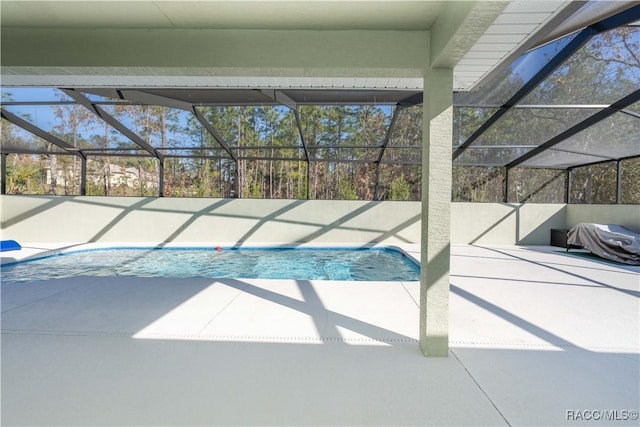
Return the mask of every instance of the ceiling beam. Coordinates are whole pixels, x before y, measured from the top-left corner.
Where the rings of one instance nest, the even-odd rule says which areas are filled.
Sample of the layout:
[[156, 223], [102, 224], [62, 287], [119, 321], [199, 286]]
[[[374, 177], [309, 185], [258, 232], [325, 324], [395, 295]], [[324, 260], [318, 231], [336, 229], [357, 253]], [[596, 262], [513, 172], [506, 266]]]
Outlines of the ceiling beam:
[[162, 161], [162, 154], [143, 139], [125, 126], [119, 121], [104, 110], [90, 101], [89, 99], [79, 92], [74, 89], [61, 89], [64, 93], [75, 100], [104, 121], [124, 135], [133, 142], [145, 150], [154, 157], [155, 157]]
[[[405, 109], [422, 103], [423, 101], [423, 92], [417, 93], [398, 102], [394, 111], [384, 139], [380, 148], [381, 148], [377, 159], [375, 163], [379, 164], [383, 158], [384, 154], [389, 142], [395, 126], [397, 120], [401, 111]], [[421, 146], [416, 147], [421, 149]]]
[[271, 90], [261, 89], [258, 91], [272, 99], [285, 106], [286, 106], [292, 110], [297, 110], [297, 103], [291, 98], [285, 94], [281, 91], [277, 90]]
[[111, 28], [2, 28], [2, 75], [54, 75], [46, 71], [53, 67], [66, 75], [79, 74], [73, 70], [90, 70], [95, 85], [101, 86], [111, 76], [135, 76], [140, 74], [183, 77], [199, 76], [330, 77], [393, 77], [420, 78], [427, 65], [429, 31], [355, 30], [280, 30], [191, 28], [187, 29]]
[[2, 108], [1, 111], [1, 117], [32, 134], [33, 134], [71, 154], [75, 155], [83, 159], [86, 159], [85, 154], [78, 148], [58, 138], [42, 129], [11, 113]]
[[396, 122], [400, 113], [405, 107], [398, 105], [395, 109], [391, 118], [390, 123], [388, 127], [381, 147], [380, 148], [379, 154], [375, 163], [380, 163], [384, 155], [385, 150], [391, 138], [392, 133]]
[[192, 105], [186, 102], [137, 90], [120, 89], [118, 91], [122, 96], [126, 100], [144, 104], [146, 105], [161, 106], [169, 108], [173, 108], [186, 111], [191, 111]]
[[275, 100], [281, 104], [288, 107], [294, 114], [297, 128], [299, 133], [300, 139], [305, 156], [305, 159], [307, 162], [311, 160], [309, 154], [302, 127], [302, 123], [297, 103], [291, 98], [285, 94], [280, 91], [276, 90], [260, 90], [260, 92]]
[[401, 100], [397, 102], [397, 106], [406, 107], [410, 107], [424, 103], [423, 102], [423, 96], [424, 96], [423, 92], [420, 92], [415, 94]]
[[207, 119], [196, 107], [197, 106], [192, 106], [191, 110], [197, 119], [203, 126], [211, 135], [214, 139], [231, 157], [234, 161], [238, 160], [237, 156], [231, 149], [229, 145], [225, 140], [219, 133], [211, 124]]
[[174, 108], [192, 113], [205, 129], [224, 150], [235, 160], [236, 156], [231, 151], [229, 145], [215, 128], [211, 124], [201, 112], [193, 104], [167, 97], [136, 90], [131, 90], [121, 89], [119, 91], [125, 99], [144, 103], [150, 105], [159, 105], [168, 108]]

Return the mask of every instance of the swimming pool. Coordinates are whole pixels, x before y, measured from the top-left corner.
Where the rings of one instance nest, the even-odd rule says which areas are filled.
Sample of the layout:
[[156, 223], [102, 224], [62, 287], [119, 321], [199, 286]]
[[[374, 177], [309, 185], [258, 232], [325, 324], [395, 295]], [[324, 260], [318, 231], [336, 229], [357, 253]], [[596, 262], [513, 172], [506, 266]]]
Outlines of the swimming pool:
[[420, 273], [419, 265], [398, 250], [387, 248], [256, 248], [178, 248], [166, 247], [128, 248], [117, 248], [81, 250], [59, 253], [34, 259], [3, 265], [1, 275], [2, 283], [17, 283], [80, 276], [121, 276], [191, 278], [195, 277], [218, 278], [321, 280], [379, 281], [419, 281]]

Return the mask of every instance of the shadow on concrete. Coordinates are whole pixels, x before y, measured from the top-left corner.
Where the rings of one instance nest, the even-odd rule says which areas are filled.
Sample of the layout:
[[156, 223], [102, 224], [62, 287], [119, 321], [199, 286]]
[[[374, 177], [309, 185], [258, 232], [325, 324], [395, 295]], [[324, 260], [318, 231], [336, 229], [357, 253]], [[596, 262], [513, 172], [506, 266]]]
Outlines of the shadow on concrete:
[[[450, 292], [483, 309], [488, 316], [497, 316], [550, 344], [547, 349], [508, 349], [452, 344], [449, 358], [424, 358], [416, 342], [397, 332], [388, 345], [359, 345], [339, 340], [323, 341], [321, 345], [300, 343], [235, 341], [198, 341], [196, 336], [177, 339], [131, 339], [133, 334], [214, 286], [227, 289], [229, 300], [241, 293], [280, 307], [311, 316], [317, 333], [330, 337], [344, 327], [373, 339], [394, 332], [354, 317], [327, 311], [311, 281], [297, 281], [301, 300], [240, 280], [78, 277], [70, 279], [2, 286], [2, 425], [461, 425], [572, 425], [568, 411], [605, 410], [618, 411], [614, 416], [622, 417], [622, 410], [637, 410], [640, 368], [639, 352], [590, 351], [574, 345], [571, 334], [563, 338], [538, 325], [536, 318], [527, 319], [453, 284]], [[196, 316], [213, 308], [206, 304], [183, 312]], [[613, 420], [611, 425], [637, 425], [637, 420]]]
[[[192, 313], [183, 309], [176, 322], [195, 326], [199, 321], [204, 326], [220, 313], [220, 305], [230, 304], [232, 299], [220, 301], [206, 300], [212, 304], [207, 308], [201, 307], [196, 300], [206, 289], [227, 287], [237, 290], [219, 298], [230, 298], [229, 294], [233, 295], [247, 294], [273, 304], [273, 314], [277, 316], [279, 308], [286, 308], [309, 316], [316, 326], [317, 334], [309, 337], [323, 340], [340, 341], [341, 337], [338, 327], [347, 329], [375, 341], [390, 343], [415, 343], [416, 339], [326, 308], [310, 281], [294, 281], [304, 297], [302, 301], [246, 281], [235, 279], [170, 279], [154, 277], [104, 277], [86, 276], [6, 285], [2, 285], [3, 333], [17, 333], [21, 331], [41, 334], [84, 335], [107, 336], [111, 335], [132, 337], [137, 333], [189, 301], [195, 301], [199, 311]], [[240, 328], [234, 331], [238, 337], [248, 336], [252, 334]], [[192, 329], [184, 333], [197, 339], [199, 329]], [[277, 338], [278, 334], [276, 327], [273, 332]], [[263, 321], [268, 325], [270, 318]]]
[[552, 266], [547, 263], [534, 261], [526, 258], [517, 256], [498, 249], [482, 246], [476, 246], [483, 249], [499, 253], [524, 262], [533, 264], [558, 272], [562, 273], [575, 278], [593, 283], [598, 286], [624, 293], [633, 297], [640, 298], [640, 291], [633, 290], [616, 287], [611, 285], [591, 278], [583, 275], [568, 271], [564, 269]]
[[[637, 407], [638, 385], [638, 362], [617, 353], [587, 353], [572, 351], [507, 350], [457, 347], [452, 350], [453, 358], [425, 359], [415, 345], [389, 346], [348, 346], [338, 343], [319, 345], [270, 343], [145, 340], [79, 336], [40, 336], [36, 338], [13, 335], [2, 335], [2, 425], [153, 425], [158, 426], [181, 425], [427, 425], [439, 426], [574, 425], [567, 417], [569, 411], [596, 409], [633, 410]], [[611, 421], [612, 425], [638, 425], [633, 420]]]
[[550, 332], [527, 320], [512, 313], [507, 310], [492, 303], [457, 286], [452, 284], [450, 287], [451, 292], [495, 315], [524, 330], [554, 346], [565, 348], [570, 348], [581, 349], [581, 347]]
[[[424, 359], [416, 345], [388, 346], [346, 345], [337, 342], [325, 345], [268, 343], [143, 340], [78, 336], [41, 336], [26, 343], [27, 337], [3, 334], [3, 367], [2, 425], [58, 425], [73, 426], [102, 425], [153, 426], [276, 425], [280, 426], [333, 425], [506, 425], [455, 359]], [[20, 349], [28, 350], [27, 354], [20, 356]]]
[[597, 288], [602, 287], [598, 285], [581, 284], [577, 283], [557, 282], [545, 280], [530, 280], [518, 278], [511, 278], [488, 276], [468, 275], [452, 274], [451, 275], [452, 278], [465, 278], [480, 279], [511, 282], [516, 283], [523, 283], [546, 284], [566, 286], [586, 287]]

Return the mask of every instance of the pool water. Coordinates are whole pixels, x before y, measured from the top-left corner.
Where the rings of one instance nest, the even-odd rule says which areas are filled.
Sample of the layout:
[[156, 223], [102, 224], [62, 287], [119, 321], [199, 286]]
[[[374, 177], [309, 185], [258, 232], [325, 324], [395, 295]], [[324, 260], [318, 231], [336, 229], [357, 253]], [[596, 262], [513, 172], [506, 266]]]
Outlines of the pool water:
[[226, 248], [219, 250], [213, 248], [115, 248], [69, 252], [2, 266], [1, 278], [3, 283], [14, 283], [80, 276], [124, 276], [186, 278], [202, 277], [211, 278], [248, 278], [271, 279], [377, 281], [417, 281], [420, 276], [419, 266], [399, 251], [384, 248], [332, 249], [302, 248], [264, 249]]

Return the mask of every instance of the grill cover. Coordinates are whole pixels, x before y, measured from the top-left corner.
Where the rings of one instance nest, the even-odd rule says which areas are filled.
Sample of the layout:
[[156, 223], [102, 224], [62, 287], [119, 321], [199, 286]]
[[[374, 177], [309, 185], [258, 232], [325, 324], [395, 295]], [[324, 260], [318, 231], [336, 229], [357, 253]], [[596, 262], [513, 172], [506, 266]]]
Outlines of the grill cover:
[[623, 226], [614, 224], [579, 223], [568, 231], [567, 242], [570, 245], [580, 246], [601, 257], [610, 260], [631, 265], [640, 265], [640, 235]]

